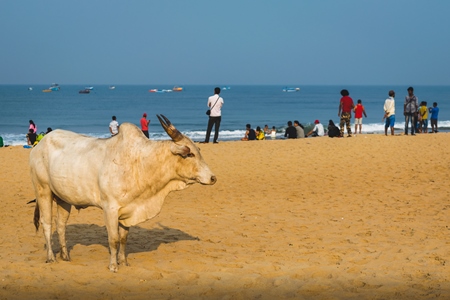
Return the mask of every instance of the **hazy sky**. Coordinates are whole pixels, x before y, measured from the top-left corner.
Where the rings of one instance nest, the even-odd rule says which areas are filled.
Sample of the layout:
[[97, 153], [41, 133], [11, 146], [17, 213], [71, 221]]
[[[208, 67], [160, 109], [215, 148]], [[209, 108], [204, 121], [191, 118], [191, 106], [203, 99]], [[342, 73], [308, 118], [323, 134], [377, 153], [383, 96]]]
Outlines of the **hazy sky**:
[[167, 84], [172, 85], [195, 84], [274, 84], [298, 86], [312, 84], [373, 84], [450, 85], [450, 1], [446, 0], [372, 0], [305, 0], [249, 1], [245, 0], [207, 1], [185, 0], [174, 1], [130, 0], [49, 1], [43, 0], [0, 0], [0, 84], [48, 84], [54, 82], [62, 84]]

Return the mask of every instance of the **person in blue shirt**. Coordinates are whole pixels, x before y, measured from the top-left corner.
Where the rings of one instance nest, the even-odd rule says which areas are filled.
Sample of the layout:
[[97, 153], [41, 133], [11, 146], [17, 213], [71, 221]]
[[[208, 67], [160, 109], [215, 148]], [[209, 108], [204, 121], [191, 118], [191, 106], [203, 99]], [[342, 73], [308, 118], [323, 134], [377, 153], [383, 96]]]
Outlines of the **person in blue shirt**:
[[430, 119], [431, 127], [431, 133], [437, 133], [437, 126], [439, 109], [437, 106], [437, 102], [433, 102], [433, 107], [428, 108], [431, 115]]

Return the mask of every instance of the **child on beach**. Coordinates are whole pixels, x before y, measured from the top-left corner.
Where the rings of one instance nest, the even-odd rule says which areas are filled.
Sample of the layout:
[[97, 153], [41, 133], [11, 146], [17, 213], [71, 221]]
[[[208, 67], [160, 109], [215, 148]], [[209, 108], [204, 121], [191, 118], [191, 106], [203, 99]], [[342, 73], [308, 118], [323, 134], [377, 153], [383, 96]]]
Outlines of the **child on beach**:
[[439, 109], [437, 106], [437, 102], [434, 102], [432, 107], [429, 108], [429, 111], [431, 115], [430, 120], [432, 130], [431, 133], [437, 133], [437, 126]]
[[364, 106], [362, 104], [362, 100], [360, 99], [358, 99], [357, 104], [354, 108], [355, 118], [355, 135], [358, 131], [357, 129], [359, 124], [359, 134], [361, 134], [362, 124], [362, 119], [363, 113], [366, 118], [368, 118], [367, 117]]

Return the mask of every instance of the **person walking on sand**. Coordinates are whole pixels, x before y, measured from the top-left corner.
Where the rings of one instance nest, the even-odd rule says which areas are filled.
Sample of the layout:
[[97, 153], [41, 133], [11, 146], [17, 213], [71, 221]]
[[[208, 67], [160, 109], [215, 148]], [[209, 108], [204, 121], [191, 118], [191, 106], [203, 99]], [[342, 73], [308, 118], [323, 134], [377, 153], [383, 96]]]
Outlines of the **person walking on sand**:
[[391, 89], [388, 94], [389, 96], [390, 97], [385, 100], [384, 107], [384, 115], [383, 120], [385, 120], [385, 134], [387, 137], [387, 133], [389, 126], [391, 131], [391, 135], [394, 135], [395, 115], [395, 92]]
[[147, 115], [148, 114], [144, 113], [142, 118], [140, 120], [141, 129], [144, 134], [148, 139], [149, 137], [149, 133], [148, 128], [150, 121], [151, 120], [147, 120]]
[[221, 91], [220, 87], [216, 87], [214, 90], [214, 95], [209, 97], [207, 104], [210, 109], [210, 111], [207, 129], [205, 140], [201, 143], [209, 143], [211, 131], [213, 126], [215, 127], [215, 131], [213, 143], [218, 143], [219, 131], [221, 120], [221, 109], [224, 103], [223, 98], [219, 95]]
[[109, 129], [111, 134], [111, 136], [116, 136], [114, 135], [118, 134], [119, 130], [119, 124], [116, 120], [116, 116], [112, 116], [112, 120], [109, 125]]
[[367, 119], [367, 117], [364, 106], [362, 104], [362, 100], [360, 99], [358, 99], [357, 104], [354, 108], [355, 116], [355, 134], [357, 134], [358, 130], [357, 130], [359, 125], [359, 134], [361, 134], [362, 126], [362, 120], [363, 114]]
[[407, 90], [408, 94], [405, 98], [404, 105], [405, 127], [404, 131], [405, 135], [408, 135], [409, 124], [411, 121], [411, 135], [415, 135], [416, 126], [418, 114], [418, 98], [414, 95], [414, 91], [413, 87], [409, 87]]
[[341, 137], [343, 137], [344, 133], [344, 124], [346, 125], [348, 137], [352, 136], [350, 121], [351, 121], [351, 112], [354, 107], [354, 103], [351, 97], [349, 97], [349, 93], [348, 90], [344, 89], [339, 93], [343, 96], [340, 100], [338, 115], [340, 118], [340, 127]]

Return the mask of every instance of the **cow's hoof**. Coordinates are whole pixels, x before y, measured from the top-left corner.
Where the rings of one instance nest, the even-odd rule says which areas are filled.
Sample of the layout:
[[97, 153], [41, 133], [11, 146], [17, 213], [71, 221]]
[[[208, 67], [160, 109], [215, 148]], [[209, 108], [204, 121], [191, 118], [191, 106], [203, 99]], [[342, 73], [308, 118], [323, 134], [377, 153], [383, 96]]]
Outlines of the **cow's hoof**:
[[121, 266], [125, 266], [128, 267], [131, 265], [127, 262], [119, 262], [120, 267]]
[[62, 260], [66, 261], [70, 261], [71, 260], [69, 256], [69, 255], [61, 253], [60, 257], [61, 257]]
[[109, 270], [112, 272], [116, 273], [118, 272], [118, 268], [117, 264], [110, 264], [109, 266]]
[[52, 259], [48, 259], [47, 258], [46, 263], [56, 263], [57, 262], [55, 258], [50, 258]]

